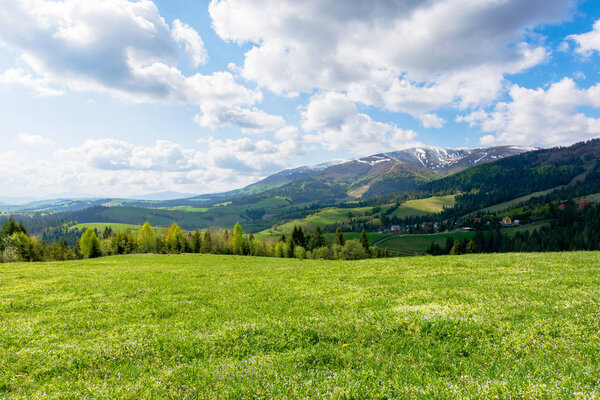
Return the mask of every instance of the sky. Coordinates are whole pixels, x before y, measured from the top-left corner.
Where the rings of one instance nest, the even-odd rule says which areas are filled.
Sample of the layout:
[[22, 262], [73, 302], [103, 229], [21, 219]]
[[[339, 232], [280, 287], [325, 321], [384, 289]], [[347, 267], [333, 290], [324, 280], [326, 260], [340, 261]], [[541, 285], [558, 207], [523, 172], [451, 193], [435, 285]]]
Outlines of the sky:
[[165, 191], [201, 194], [239, 188], [282, 169], [424, 145], [452, 148], [512, 145], [552, 147], [600, 137], [600, 2], [592, 0], [355, 0], [351, 1], [297, 0], [0, 0], [0, 197], [129, 196]]

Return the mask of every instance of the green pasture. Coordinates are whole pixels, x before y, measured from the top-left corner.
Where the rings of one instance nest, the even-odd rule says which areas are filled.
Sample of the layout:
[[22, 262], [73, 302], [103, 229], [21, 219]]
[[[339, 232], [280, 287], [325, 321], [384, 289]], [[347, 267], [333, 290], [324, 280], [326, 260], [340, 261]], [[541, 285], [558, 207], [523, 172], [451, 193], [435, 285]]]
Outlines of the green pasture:
[[123, 256], [73, 262], [0, 264], [0, 399], [56, 398], [195, 399], [231, 398], [442, 399], [468, 399], [597, 398], [600, 381], [600, 253], [516, 254], [399, 258], [346, 262], [203, 255], [153, 256]]

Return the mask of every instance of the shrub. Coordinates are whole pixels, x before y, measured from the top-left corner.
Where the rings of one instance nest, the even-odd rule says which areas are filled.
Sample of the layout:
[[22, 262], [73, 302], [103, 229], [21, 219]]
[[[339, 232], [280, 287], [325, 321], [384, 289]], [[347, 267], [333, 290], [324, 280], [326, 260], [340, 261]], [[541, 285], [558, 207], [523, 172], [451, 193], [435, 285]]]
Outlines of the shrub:
[[294, 249], [294, 257], [298, 259], [305, 259], [306, 257], [306, 250], [301, 246], [296, 246]]
[[330, 248], [326, 246], [321, 246], [323, 247], [316, 248], [313, 252], [313, 258], [316, 259], [322, 259], [329, 260], [333, 259], [334, 253], [333, 255], [333, 251]]
[[355, 260], [369, 258], [369, 254], [365, 250], [360, 242], [355, 240], [348, 240], [343, 247], [340, 254], [340, 259], [347, 260]]

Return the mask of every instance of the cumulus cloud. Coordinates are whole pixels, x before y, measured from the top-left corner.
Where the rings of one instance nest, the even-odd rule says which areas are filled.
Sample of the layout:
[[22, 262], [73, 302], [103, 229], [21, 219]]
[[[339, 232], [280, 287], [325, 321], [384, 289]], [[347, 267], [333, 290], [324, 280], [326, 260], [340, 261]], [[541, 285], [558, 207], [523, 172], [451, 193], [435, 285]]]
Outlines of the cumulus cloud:
[[568, 77], [551, 85], [548, 89], [530, 89], [515, 85], [510, 90], [511, 102], [498, 102], [491, 111], [478, 110], [467, 115], [458, 117], [457, 122], [467, 122], [471, 126], [478, 126], [482, 132], [490, 133], [482, 137], [481, 143], [486, 145], [497, 144], [527, 144], [547, 146], [571, 144], [576, 141], [600, 137], [600, 118], [590, 117], [579, 108], [587, 106], [598, 108], [600, 103], [600, 85], [596, 85], [586, 89], [578, 88], [574, 81]]
[[305, 111], [302, 112], [302, 128], [307, 131], [314, 131], [314, 133], [305, 136], [304, 140], [310, 143], [318, 143], [329, 150], [350, 149], [362, 155], [374, 153], [380, 151], [387, 151], [401, 147], [416, 137], [416, 132], [401, 129], [393, 125], [374, 121], [366, 114], [360, 113], [355, 105], [343, 94], [334, 92], [318, 93], [312, 97]]
[[[113, 138], [84, 141], [81, 145], [58, 149], [50, 153], [48, 159], [34, 159], [26, 152], [8, 151], [0, 152], [0, 190], [18, 191], [33, 187], [40, 193], [53, 193], [58, 186], [63, 191], [79, 191], [84, 186], [86, 191], [103, 197], [117, 194], [131, 194], [159, 190], [181, 190], [201, 192], [227, 190], [247, 185], [269, 174], [291, 166], [302, 151], [301, 136], [292, 134], [296, 129], [291, 127], [280, 130], [289, 132], [276, 141], [263, 139], [254, 141], [247, 137], [236, 139], [219, 139], [212, 137], [198, 141], [198, 148], [185, 147], [167, 140], [158, 140], [152, 145], [138, 145]], [[43, 137], [23, 134], [18, 137], [28, 144], [44, 143]]]
[[269, 114], [257, 108], [225, 107], [214, 104], [206, 103], [201, 106], [202, 114], [195, 116], [195, 122], [204, 127], [208, 127], [214, 129], [221, 126], [232, 125], [240, 127], [243, 133], [262, 133], [268, 131], [273, 131], [286, 124], [282, 117]]
[[428, 128], [442, 128], [444, 125], [446, 121], [442, 118], [435, 114], [422, 114], [418, 116], [418, 118], [423, 126], [423, 127]]
[[212, 0], [209, 7], [214, 29], [223, 38], [240, 44], [249, 43], [254, 46], [247, 51], [241, 72], [243, 76], [276, 93], [310, 92], [315, 89], [347, 92], [353, 101], [417, 115], [429, 112], [445, 104], [455, 102], [463, 106], [494, 100], [501, 91], [505, 74], [518, 72], [542, 61], [548, 55], [542, 44], [530, 43], [526, 37], [528, 29], [560, 20], [567, 14], [574, 1], [510, 0], [489, 2], [473, 0], [413, 0], [400, 2], [360, 0], [341, 4], [320, 0], [299, 2], [288, 0], [275, 2], [268, 0]]
[[64, 91], [51, 87], [51, 82], [47, 79], [39, 77], [35, 77], [30, 73], [21, 68], [15, 68], [13, 69], [9, 69], [0, 75], [0, 84], [22, 86], [32, 90], [40, 96], [59, 96], [63, 94]]
[[18, 136], [19, 143], [29, 146], [51, 146], [55, 143], [51, 140], [43, 137], [39, 135], [35, 135], [24, 133], [19, 133]]
[[171, 34], [174, 40], [183, 42], [186, 53], [188, 54], [194, 66], [198, 67], [200, 65], [205, 64], [208, 60], [208, 55], [204, 47], [204, 44], [200, 36], [193, 28], [177, 19], [173, 23], [173, 28]]
[[[216, 72], [209, 75], [195, 74], [187, 77], [176, 67], [181, 52], [178, 43], [182, 43], [185, 51], [196, 65], [206, 62], [207, 57], [202, 40], [196, 31], [177, 19], [171, 30], [152, 1], [105, 0], [100, 1], [67, 0], [60, 2], [41, 0], [23, 0], [3, 3], [0, 15], [0, 43], [19, 53], [24, 67], [7, 71], [0, 75], [0, 82], [25, 85], [44, 95], [56, 95], [65, 90], [107, 92], [126, 100], [136, 102], [202, 105], [221, 108], [224, 115], [229, 106], [234, 114], [241, 114], [249, 107], [247, 113], [256, 114], [255, 105], [263, 99], [260, 90], [252, 90], [238, 83], [230, 72]], [[223, 124], [236, 124], [236, 118], [230, 118]], [[220, 126], [218, 119], [214, 127]], [[240, 118], [241, 123], [248, 122]]]
[[576, 52], [577, 52], [585, 56], [589, 56], [594, 52], [600, 52], [600, 20], [597, 20], [593, 26], [593, 30], [589, 32], [581, 34], [575, 35], [570, 35], [566, 38], [575, 42], [576, 44]]

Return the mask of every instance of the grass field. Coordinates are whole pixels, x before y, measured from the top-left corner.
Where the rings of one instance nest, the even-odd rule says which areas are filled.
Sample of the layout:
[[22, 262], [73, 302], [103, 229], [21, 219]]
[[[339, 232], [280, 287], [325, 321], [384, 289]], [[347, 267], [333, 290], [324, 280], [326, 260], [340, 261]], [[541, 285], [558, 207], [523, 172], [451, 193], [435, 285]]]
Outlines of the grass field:
[[0, 264], [0, 398], [19, 399], [44, 398], [176, 398], [448, 398], [597, 398], [600, 385], [600, 253], [486, 255], [369, 260], [353, 262], [268, 259], [228, 256], [126, 256], [62, 263], [36, 264]]
[[426, 199], [411, 200], [404, 203], [395, 211], [390, 215], [400, 218], [404, 218], [410, 216], [421, 216], [433, 213], [438, 213], [442, 211], [444, 207], [452, 207], [455, 203], [455, 195], [450, 195], [448, 196], [424, 198]]
[[292, 220], [280, 225], [265, 230], [259, 234], [259, 237], [266, 239], [275, 239], [279, 237], [283, 234], [289, 235], [295, 226], [309, 227], [324, 226], [347, 220], [353, 216], [361, 216], [370, 211], [373, 207], [358, 207], [356, 208], [329, 208], [321, 210], [302, 219], [298, 219]]
[[[85, 229], [89, 228], [91, 229], [95, 229], [101, 232], [107, 227], [111, 227], [114, 232], [117, 232], [121, 230], [126, 231], [130, 231], [137, 232], [141, 229], [141, 225], [126, 224], [119, 223], [104, 222], [100, 223], [83, 223], [74, 225], [70, 228], [75, 229]], [[160, 229], [164, 230], [164, 228], [154, 227], [152, 228], [156, 229]]]
[[[391, 233], [384, 233], [380, 234], [371, 232], [367, 232], [367, 238], [372, 245], [374, 242], [390, 236], [391, 236]], [[345, 232], [343, 233], [345, 240], [359, 240], [361, 233], [355, 232]], [[335, 235], [334, 233], [325, 233], [324, 236], [328, 243], [333, 243]]]
[[[425, 254], [429, 248], [432, 242], [437, 244], [443, 248], [448, 237], [461, 241], [474, 239], [476, 232], [470, 232], [457, 231], [447, 233], [407, 235], [390, 236], [390, 238], [380, 243], [378, 247], [412, 253]], [[502, 232], [511, 235], [521, 232], [527, 231], [531, 232], [549, 224], [548, 222], [540, 222], [516, 227], [505, 228]]]

